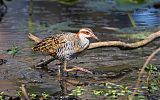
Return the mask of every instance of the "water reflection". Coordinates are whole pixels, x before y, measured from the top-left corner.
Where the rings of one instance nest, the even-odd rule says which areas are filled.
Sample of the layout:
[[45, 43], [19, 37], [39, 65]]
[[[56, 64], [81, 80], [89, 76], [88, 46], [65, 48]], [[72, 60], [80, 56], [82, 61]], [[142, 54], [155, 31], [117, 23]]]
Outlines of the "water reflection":
[[63, 77], [62, 79], [62, 76], [60, 81], [59, 79], [59, 83], [61, 90], [62, 91], [58, 91], [54, 94], [52, 95], [56, 98], [54, 99], [62, 100], [60, 99], [65, 100], [77, 100], [79, 98], [76, 94], [74, 95], [69, 95], [70, 92], [71, 94], [71, 88], [75, 88], [77, 86], [85, 86], [89, 84], [85, 82], [83, 82], [75, 78], [74, 79], [68, 78]]
[[0, 0], [0, 23], [2, 19], [7, 12], [7, 6], [3, 0]]
[[160, 10], [152, 8], [148, 9], [141, 9], [133, 12], [132, 17], [133, 15], [133, 18], [138, 26], [143, 26], [152, 27], [160, 25]]
[[[58, 30], [68, 30], [68, 28], [73, 29], [73, 28], [86, 27], [90, 27], [94, 29], [98, 32], [103, 32], [102, 27], [106, 27], [106, 26], [122, 28], [131, 27], [133, 26], [131, 21], [128, 15], [127, 7], [123, 7], [127, 10], [126, 11], [120, 10], [122, 9], [116, 9], [120, 6], [116, 6], [117, 4], [111, 0], [102, 0], [98, 1], [94, 0], [90, 0], [86, 1], [81, 1], [72, 5], [67, 5], [54, 1], [33, 1], [34, 3], [34, 9], [33, 7], [34, 13], [33, 18], [33, 22], [40, 25], [39, 21], [43, 21], [47, 22], [48, 25], [54, 25], [58, 23], [68, 22], [70, 23], [66, 26], [57, 26], [57, 28], [62, 28]], [[131, 11], [131, 16], [133, 20], [134, 21], [135, 21], [137, 27], [145, 26], [146, 27], [151, 27], [158, 26], [160, 22], [159, 15], [160, 10], [158, 9], [151, 8], [147, 7], [146, 6], [144, 10], [141, 5], [138, 5], [139, 9], [140, 10], [135, 10]], [[136, 7], [132, 5], [134, 9], [135, 8], [138, 8]], [[56, 29], [55, 27], [54, 32]]]

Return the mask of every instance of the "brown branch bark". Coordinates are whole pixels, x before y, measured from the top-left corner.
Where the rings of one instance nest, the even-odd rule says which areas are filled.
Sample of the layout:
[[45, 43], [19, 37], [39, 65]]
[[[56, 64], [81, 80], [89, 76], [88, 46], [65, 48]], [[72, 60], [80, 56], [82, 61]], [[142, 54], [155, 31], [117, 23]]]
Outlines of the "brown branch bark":
[[88, 49], [91, 49], [101, 47], [119, 47], [121, 49], [135, 49], [146, 45], [157, 38], [159, 38], [160, 36], [160, 31], [153, 33], [150, 35], [145, 39], [144, 40], [133, 43], [127, 43], [119, 41], [111, 41], [101, 42], [91, 43]]
[[[135, 49], [146, 45], [152, 41], [160, 37], [160, 31], [153, 33], [146, 38], [146, 39], [133, 43], [127, 43], [120, 41], [109, 41], [99, 42], [91, 43], [88, 49], [92, 49], [102, 47], [118, 47], [118, 48], [127, 50], [131, 49]], [[30, 33], [29, 33], [28, 37], [32, 40], [36, 42], [37, 43], [41, 41], [41, 39], [34, 35]], [[54, 60], [52, 60], [48, 61], [48, 59], [46, 64], [46, 61], [43, 61], [45, 62], [38, 65], [36, 66], [41, 66], [46, 65], [52, 61]]]
[[30, 33], [28, 35], [29, 39], [30, 39], [36, 42], [37, 43], [41, 41], [41, 39]]
[[[109, 41], [101, 42], [91, 43], [88, 49], [92, 49], [100, 47], [119, 47], [121, 49], [135, 49], [146, 45], [157, 38], [159, 38], [160, 36], [160, 31], [153, 33], [150, 35], [145, 39], [141, 41], [133, 43], [127, 43], [120, 41]], [[30, 33], [29, 33], [28, 37], [32, 40], [36, 42], [37, 43], [41, 41], [41, 39], [37, 37]]]

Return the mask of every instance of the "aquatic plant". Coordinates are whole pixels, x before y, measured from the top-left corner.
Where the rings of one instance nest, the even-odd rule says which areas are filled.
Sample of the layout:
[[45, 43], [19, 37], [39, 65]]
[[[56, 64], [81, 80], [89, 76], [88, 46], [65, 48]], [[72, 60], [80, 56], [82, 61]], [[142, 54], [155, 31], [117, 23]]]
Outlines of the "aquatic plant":
[[74, 89], [73, 89], [69, 95], [79, 96], [83, 94], [84, 93], [84, 89], [80, 86], [78, 86]]
[[49, 99], [49, 94], [45, 92], [44, 93], [43, 91], [42, 96], [44, 99]]
[[126, 96], [130, 94], [131, 92], [127, 86], [122, 85], [118, 85], [114, 83], [106, 82], [107, 83], [103, 83], [95, 84], [95, 87], [97, 88], [93, 89], [92, 90], [93, 95], [98, 96], [102, 96], [112, 98], [118, 98], [120, 96]]
[[15, 54], [17, 54], [19, 50], [19, 47], [17, 45], [13, 44], [12, 44], [11, 48], [7, 50], [7, 54], [11, 54], [11, 55], [15, 56]]
[[30, 30], [31, 33], [38, 32], [36, 33], [40, 32], [43, 33], [43, 32], [47, 33], [54, 32], [54, 33], [64, 31], [73, 30], [71, 31], [78, 30], [78, 28], [73, 28], [75, 27], [69, 26], [74, 22], [69, 21], [63, 22], [52, 24], [47, 23], [47, 26], [45, 21], [45, 25], [44, 23], [38, 24], [39, 23], [35, 23], [30, 20], [29, 22]]
[[30, 95], [31, 99], [36, 99], [37, 95], [38, 94], [33, 93]]
[[0, 92], [0, 100], [4, 100], [3, 99], [4, 92]]
[[65, 5], [73, 5], [79, 2], [79, 0], [55, 0], [58, 2]]
[[[41, 97], [41, 99], [50, 100], [50, 95], [48, 93], [44, 92], [40, 94], [34, 93], [32, 93], [29, 95], [32, 100], [37, 100], [38, 99], [39, 100]], [[21, 94], [21, 96], [22, 96], [22, 95]]]
[[135, 34], [116, 34], [116, 36], [125, 38], [134, 39], [144, 39], [151, 34], [151, 32], [147, 32], [143, 31], [145, 32], [138, 32], [140, 33], [135, 32]]
[[[153, 93], [158, 90], [160, 89], [158, 86], [158, 81], [157, 78], [159, 77], [155, 76], [158, 77], [154, 79], [156, 80], [151, 79], [152, 74], [154, 74], [158, 71], [156, 66], [152, 64], [149, 64], [145, 69], [145, 70], [147, 73], [147, 90], [149, 93]], [[151, 80], [153, 81], [150, 81]]]
[[145, 6], [147, 6], [153, 3], [157, 2], [157, 0], [90, 0], [85, 2], [85, 6], [91, 8], [93, 12], [94, 11], [101, 11], [106, 12], [110, 10], [115, 11], [115, 10], [122, 11], [132, 11], [136, 9], [141, 8]]

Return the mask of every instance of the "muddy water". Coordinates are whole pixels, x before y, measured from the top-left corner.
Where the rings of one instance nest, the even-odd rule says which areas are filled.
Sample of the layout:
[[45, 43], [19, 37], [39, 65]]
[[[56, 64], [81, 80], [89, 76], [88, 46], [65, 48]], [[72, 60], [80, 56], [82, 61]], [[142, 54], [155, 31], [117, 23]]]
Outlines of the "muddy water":
[[[19, 51], [14, 57], [8, 54], [1, 52], [0, 59], [5, 59], [8, 61], [0, 65], [0, 79], [2, 80], [0, 86], [0, 91], [8, 90], [12, 95], [16, 95], [16, 92], [22, 84], [26, 84], [27, 90], [31, 93], [38, 93], [47, 92], [53, 95], [57, 96], [64, 95], [65, 89], [61, 87], [66, 85], [58, 83], [60, 82], [57, 79], [57, 67], [54, 62], [48, 65], [48, 70], [36, 69], [32, 66], [39, 62], [43, 59], [50, 58], [45, 55], [40, 53], [33, 52], [31, 48], [34, 44], [34, 42], [30, 41], [27, 37], [28, 32], [33, 31], [38, 37], [46, 37], [53, 34], [52, 32], [56, 32], [64, 30], [67, 31], [76, 31], [81, 27], [88, 27], [92, 28], [97, 35], [101, 41], [112, 40], [119, 40], [127, 42], [136, 41], [125, 38], [121, 39], [116, 36], [112, 34], [111, 35], [112, 31], [106, 30], [102, 27], [112, 27], [125, 28], [132, 27], [132, 23], [128, 17], [128, 13], [124, 11], [96, 10], [86, 4], [85, 2], [80, 2], [73, 5], [64, 5], [61, 3], [54, 1], [54, 2], [42, 0], [37, 0], [33, 2], [33, 7], [32, 9], [33, 13], [30, 17], [28, 9], [30, 8], [28, 0], [20, 0], [14, 1], [14, 0], [7, 3], [8, 11], [1, 21], [0, 26], [0, 50], [5, 51], [12, 47], [13, 44], [15, 44], [19, 47]], [[158, 39], [154, 44], [150, 44], [146, 47], [134, 50], [123, 51], [116, 48], [100, 48], [86, 51], [84, 54], [69, 62], [69, 66], [82, 66], [83, 68], [87, 68], [94, 72], [93, 75], [82, 73], [78, 73], [78, 78], [74, 76], [75, 73], [70, 74], [70, 77], [63, 79], [70, 82], [70, 83], [88, 85], [93, 82], [102, 81], [125, 82], [129, 84], [135, 82], [135, 78], [137, 74], [137, 69], [142, 66], [145, 59], [148, 55], [158, 47]], [[138, 28], [139, 27], [145, 27], [150, 28], [159, 26], [160, 21], [159, 18], [159, 9], [150, 8], [147, 8], [132, 12], [132, 16]], [[157, 57], [154, 62], [155, 64], [160, 65], [158, 61], [159, 57]], [[72, 85], [68, 85], [68, 90], [69, 90], [75, 87]], [[142, 18], [144, 15], [147, 16], [145, 19]], [[27, 28], [30, 27], [29, 24], [30, 22], [32, 28]], [[127, 77], [131, 77], [129, 81]], [[85, 86], [85, 88], [89, 88], [89, 86]], [[87, 93], [86, 97], [90, 97]], [[88, 5], [91, 3], [88, 1]]]

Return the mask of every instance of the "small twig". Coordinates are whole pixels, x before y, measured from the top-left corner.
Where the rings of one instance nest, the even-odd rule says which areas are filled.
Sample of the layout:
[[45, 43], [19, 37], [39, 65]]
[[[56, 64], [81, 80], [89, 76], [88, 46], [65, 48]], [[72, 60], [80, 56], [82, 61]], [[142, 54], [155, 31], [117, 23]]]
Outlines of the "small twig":
[[42, 62], [41, 62], [34, 66], [37, 67], [47, 66], [47, 64], [48, 64], [54, 60], [55, 60], [55, 58], [51, 58], [46, 60]]
[[23, 94], [27, 100], [31, 100], [30, 99], [26, 91], [25, 86], [23, 83], [21, 87], [20, 87], [22, 91]]
[[138, 76], [138, 78], [136, 84], [135, 89], [131, 96], [130, 95], [129, 100], [132, 100], [133, 96], [136, 94], [137, 90], [137, 87], [138, 89], [141, 79], [141, 78], [144, 72], [145, 68], [152, 59], [160, 50], [160, 48], [157, 49], [148, 57], [143, 66]]

